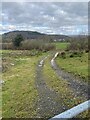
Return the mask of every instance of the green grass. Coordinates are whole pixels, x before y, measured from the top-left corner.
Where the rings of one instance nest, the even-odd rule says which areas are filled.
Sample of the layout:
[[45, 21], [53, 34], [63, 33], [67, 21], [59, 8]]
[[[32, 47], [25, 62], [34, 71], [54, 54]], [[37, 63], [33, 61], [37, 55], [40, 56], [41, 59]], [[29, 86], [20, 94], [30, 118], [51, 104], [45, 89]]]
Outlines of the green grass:
[[[68, 82], [58, 78], [58, 77], [55, 72], [51, 67], [49, 61], [50, 63], [50, 58], [48, 58], [45, 63], [44, 68], [43, 72], [44, 70], [44, 75], [46, 79], [45, 78], [47, 86], [49, 86], [49, 88], [55, 90], [60, 97], [57, 97], [56, 101], [58, 102], [64, 106], [65, 105], [69, 107], [67, 108], [71, 108], [85, 101], [85, 99], [79, 96], [74, 97], [74, 95], [72, 89], [68, 86]], [[84, 118], [87, 114], [87, 112], [86, 112], [80, 117]], [[63, 101], [63, 104], [62, 103]]]
[[2, 87], [0, 85], [0, 119], [2, 116]]
[[71, 58], [69, 57], [70, 53], [67, 53], [66, 57], [64, 60], [62, 57], [58, 57], [56, 60], [57, 64], [62, 68], [67, 71], [73, 73], [75, 75], [77, 75], [83, 78], [83, 80], [84, 78], [86, 82], [87, 81], [88, 75], [88, 53], [83, 53], [81, 57], [73, 57]]
[[[35, 79], [36, 65], [38, 61], [44, 54], [44, 52], [42, 55], [38, 56], [28, 56], [23, 53], [25, 55], [21, 56], [19, 54], [23, 51], [4, 51], [4, 55], [5, 63], [6, 61], [8, 65], [9, 64], [13, 63], [14, 64], [13, 66], [9, 65], [9, 69], [8, 69], [4, 72], [2, 78], [3, 76], [4, 83], [2, 89], [2, 117], [5, 118], [12, 118], [10, 117], [17, 118], [22, 118], [22, 117], [26, 118], [30, 117], [29, 118], [35, 117], [37, 113], [36, 106], [36, 102], [38, 98], [38, 94], [36, 89], [35, 86]], [[6, 54], [11, 53], [9, 56]], [[31, 51], [26, 51], [29, 52]], [[13, 53], [15, 54], [12, 54]]]
[[68, 42], [55, 42], [54, 44], [56, 47], [56, 49], [65, 50], [69, 44]]
[[[37, 116], [37, 109], [36, 109], [36, 103], [38, 99], [38, 93], [35, 86], [36, 66], [38, 61], [41, 57], [48, 54], [47, 53], [40, 53], [39, 54], [38, 53], [35, 56], [32, 56], [30, 55], [31, 51], [19, 51], [20, 50], [12, 51], [11, 50], [4, 50], [4, 51], [2, 51], [3, 57], [4, 58], [3, 63], [5, 66], [8, 66], [5, 68], [5, 71], [2, 73], [2, 77], [4, 81], [4, 83], [2, 88], [2, 116], [3, 118], [10, 118], [13, 117], [13, 118], [35, 118], [35, 116]], [[46, 78], [46, 83], [51, 89], [54, 89], [58, 94], [60, 94], [60, 97], [57, 98], [57, 102], [60, 102], [61, 101], [62, 102], [62, 100], [64, 105], [67, 105], [69, 108], [72, 108], [74, 106], [86, 100], [85, 99], [78, 96], [78, 97], [74, 97], [72, 90], [68, 87], [68, 83], [66, 81], [64, 81], [58, 78], [58, 77], [54, 71], [51, 67], [49, 62], [50, 62], [50, 58], [49, 58], [45, 61], [44, 69], [43, 68], [44, 76]], [[60, 60], [62, 60], [62, 63], [63, 63], [62, 66], [63, 67], [63, 64], [65, 63], [66, 64], [66, 62], [64, 61], [64, 63], [63, 63], [63, 60], [66, 60], [61, 58], [57, 58], [57, 63], [60, 65]], [[82, 60], [84, 59], [85, 60], [87, 59], [87, 54], [85, 54], [83, 55]], [[84, 116], [86, 115], [86, 113], [82, 115], [81, 116], [83, 117]], [[76, 60], [77, 61], [77, 59], [82, 59], [77, 57]], [[73, 60], [74, 58], [68, 58], [68, 59], [72, 59]], [[84, 61], [84, 63], [86, 64], [87, 61], [86, 62]], [[68, 61], [67, 63], [69, 62], [69, 60]], [[75, 62], [75, 61], [72, 61]]]

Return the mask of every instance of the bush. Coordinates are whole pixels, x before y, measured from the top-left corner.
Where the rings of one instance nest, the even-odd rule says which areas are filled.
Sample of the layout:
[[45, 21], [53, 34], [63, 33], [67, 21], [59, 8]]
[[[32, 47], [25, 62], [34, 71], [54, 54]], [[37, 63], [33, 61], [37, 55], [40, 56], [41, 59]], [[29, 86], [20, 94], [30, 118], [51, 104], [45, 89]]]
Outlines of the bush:
[[69, 57], [81, 57], [83, 53], [81, 50], [81, 52], [79, 51], [74, 51], [73, 53], [73, 50]]
[[6, 49], [6, 50], [10, 49], [14, 49], [14, 47], [12, 43], [2, 43], [2, 49]]
[[38, 51], [34, 49], [35, 50], [30, 51], [30, 55], [33, 56], [37, 56], [42, 55], [42, 52]]
[[78, 55], [78, 52], [76, 51], [72, 53], [75, 55]]
[[75, 38], [72, 38], [72, 39], [70, 43], [67, 48], [67, 50], [71, 51], [69, 50], [73, 51], [77, 51], [76, 50], [82, 51], [88, 49], [88, 40], [87, 36], [79, 36]]
[[73, 55], [72, 53], [70, 56], [71, 58], [75, 56]]
[[85, 50], [86, 53], [90, 52], [89, 51], [89, 49]]
[[36, 41], [38, 40], [29, 40], [31, 41], [26, 40], [28, 41], [24, 41], [23, 40], [22, 45], [20, 49], [32, 50], [35, 49], [41, 51], [45, 51], [45, 52], [50, 50], [55, 49], [55, 45], [51, 44], [52, 43], [47, 43], [40, 40]]
[[65, 59], [66, 58], [66, 54], [63, 50], [60, 54], [59, 52], [59, 56]]
[[13, 45], [16, 47], [20, 47], [20, 45], [23, 40], [23, 38], [21, 34], [18, 34], [13, 41]]
[[2, 46], [3, 49], [12, 49], [25, 50], [35, 50], [33, 49], [45, 52], [48, 51], [52, 50], [56, 48], [54, 44], [47, 42], [49, 43], [45, 42], [44, 42], [40, 40], [32, 40], [28, 41], [30, 40], [26, 40], [21, 42], [19, 47], [13, 45], [13, 43], [3, 43]]

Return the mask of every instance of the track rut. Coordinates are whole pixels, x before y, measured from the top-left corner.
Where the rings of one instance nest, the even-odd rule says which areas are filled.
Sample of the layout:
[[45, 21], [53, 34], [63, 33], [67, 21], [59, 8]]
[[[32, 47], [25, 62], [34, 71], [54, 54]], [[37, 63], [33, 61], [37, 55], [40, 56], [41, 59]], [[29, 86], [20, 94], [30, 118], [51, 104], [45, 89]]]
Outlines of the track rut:
[[66, 110], [67, 108], [67, 107], [63, 105], [62, 101], [57, 102], [57, 97], [60, 97], [60, 95], [58, 95], [55, 91], [51, 89], [46, 85], [45, 80], [43, 76], [43, 71], [42, 73], [43, 69], [44, 61], [46, 58], [44, 58], [40, 61], [39, 62], [37, 66], [36, 75], [37, 75], [36, 78], [36, 87], [38, 92], [39, 98], [37, 102], [37, 114], [38, 112], [37, 118], [49, 118]]

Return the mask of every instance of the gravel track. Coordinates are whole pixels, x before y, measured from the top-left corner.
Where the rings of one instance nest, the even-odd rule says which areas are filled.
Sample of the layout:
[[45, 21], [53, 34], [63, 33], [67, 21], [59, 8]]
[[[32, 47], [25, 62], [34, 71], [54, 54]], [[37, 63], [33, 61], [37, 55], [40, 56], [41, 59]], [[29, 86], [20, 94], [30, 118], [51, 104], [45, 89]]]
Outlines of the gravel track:
[[43, 69], [44, 61], [46, 58], [44, 58], [40, 61], [39, 62], [37, 66], [36, 75], [37, 75], [36, 78], [36, 87], [38, 92], [39, 98], [37, 102], [37, 118], [49, 118], [57, 114], [59, 114], [67, 109], [63, 104], [61, 101], [57, 102], [57, 98], [59, 97], [60, 99], [60, 95], [58, 96], [58, 94], [47, 86], [45, 82], [45, 80], [43, 76], [43, 71], [42, 73]]
[[51, 65], [54, 70], [60, 79], [61, 78], [63, 80], [64, 80], [68, 81], [68, 85], [74, 92], [76, 96], [81, 96], [87, 99], [89, 99], [90, 97], [89, 90], [90, 86], [87, 84], [83, 82], [80, 82], [84, 80], [81, 80], [81, 78], [76, 77], [70, 73], [67, 72], [63, 70], [56, 64], [55, 59], [57, 57], [58, 53], [56, 53], [54, 57], [51, 61]]
[[[45, 79], [43, 73], [43, 68], [45, 59], [47, 59], [47, 57], [45, 57], [41, 59], [38, 63], [36, 70], [36, 88], [38, 92], [39, 98], [38, 96], [38, 100], [36, 104], [37, 114], [37, 118], [49, 119], [50, 118], [65, 111], [66, 110], [68, 110], [68, 107], [63, 104], [63, 101], [61, 101], [60, 96], [60, 94], [59, 94], [55, 91], [48, 87], [45, 81]], [[51, 66], [54, 70], [60, 79], [65, 80], [68, 82], [68, 85], [72, 90], [75, 96], [77, 97], [79, 96], [85, 99], [86, 100], [88, 100], [90, 95], [88, 93], [89, 87], [86, 83], [82, 82], [81, 83], [81, 79], [76, 77], [70, 73], [66, 72], [60, 68], [58, 66], [55, 61], [55, 57], [56, 58], [58, 54], [57, 52], [51, 61]], [[60, 101], [57, 102], [57, 98], [58, 100], [60, 99]]]

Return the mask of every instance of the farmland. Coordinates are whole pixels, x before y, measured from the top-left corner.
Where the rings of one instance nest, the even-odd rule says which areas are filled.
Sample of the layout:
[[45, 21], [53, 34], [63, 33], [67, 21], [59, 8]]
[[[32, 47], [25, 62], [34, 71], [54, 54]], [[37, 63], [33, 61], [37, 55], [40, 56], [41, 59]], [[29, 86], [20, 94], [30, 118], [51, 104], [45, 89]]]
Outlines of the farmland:
[[55, 43], [54, 43], [56, 47], [56, 49], [65, 50], [69, 44], [69, 42], [57, 42]]

